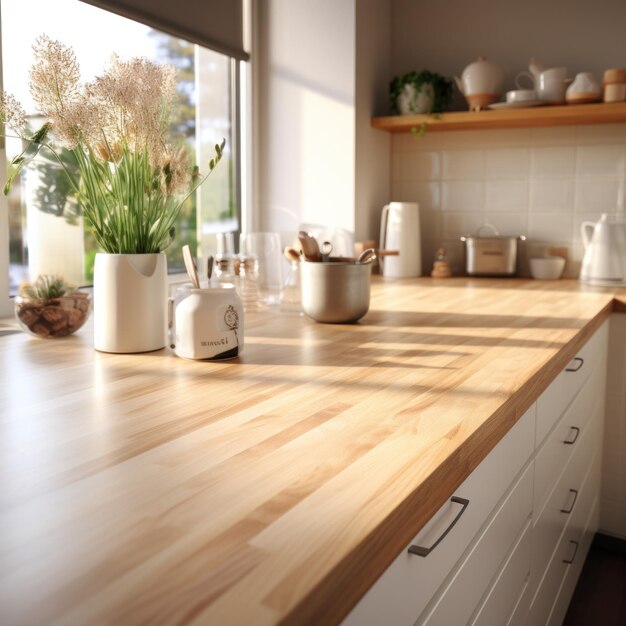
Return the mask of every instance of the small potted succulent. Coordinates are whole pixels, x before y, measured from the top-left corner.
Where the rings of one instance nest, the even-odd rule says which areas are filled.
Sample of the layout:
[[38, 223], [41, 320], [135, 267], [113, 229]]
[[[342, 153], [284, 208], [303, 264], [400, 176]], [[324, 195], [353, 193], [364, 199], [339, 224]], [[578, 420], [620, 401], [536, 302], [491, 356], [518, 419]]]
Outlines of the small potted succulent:
[[40, 275], [34, 284], [25, 283], [21, 285], [19, 292], [15, 299], [15, 313], [20, 326], [27, 332], [37, 337], [46, 338], [64, 337], [73, 333], [81, 327], [89, 316], [91, 305], [91, 299], [88, 293], [70, 287], [61, 277], [52, 275]]
[[392, 112], [404, 115], [411, 114], [423, 114], [438, 113], [442, 111], [449, 105], [452, 95], [452, 81], [437, 73], [424, 70], [418, 73], [414, 71], [401, 76], [394, 77], [390, 84], [390, 95]]

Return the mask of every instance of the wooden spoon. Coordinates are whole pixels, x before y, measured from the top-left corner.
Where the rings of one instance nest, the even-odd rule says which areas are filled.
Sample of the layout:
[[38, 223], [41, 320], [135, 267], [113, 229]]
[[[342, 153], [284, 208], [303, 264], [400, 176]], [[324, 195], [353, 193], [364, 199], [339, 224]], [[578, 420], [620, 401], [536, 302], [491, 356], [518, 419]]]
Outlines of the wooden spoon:
[[192, 283], [195, 289], [199, 289], [200, 287], [199, 280], [195, 263], [188, 244], [182, 247], [183, 257], [184, 261], [187, 272]]
[[304, 256], [307, 261], [320, 262], [322, 261], [322, 257], [317, 240], [310, 234], [304, 231], [299, 231], [298, 237], [301, 244]]
[[286, 246], [284, 250], [284, 254], [287, 259], [291, 262], [298, 262], [301, 260], [301, 256], [299, 252], [295, 248], [291, 246]]

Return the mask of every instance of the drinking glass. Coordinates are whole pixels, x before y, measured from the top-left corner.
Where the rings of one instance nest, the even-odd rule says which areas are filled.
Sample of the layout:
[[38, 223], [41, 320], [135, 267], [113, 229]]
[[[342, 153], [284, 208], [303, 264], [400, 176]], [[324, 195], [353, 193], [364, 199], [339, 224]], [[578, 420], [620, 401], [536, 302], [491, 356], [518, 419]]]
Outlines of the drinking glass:
[[280, 304], [282, 295], [282, 260], [283, 256], [279, 234], [275, 232], [251, 232], [240, 235], [240, 263], [246, 260], [249, 264], [255, 262], [258, 296], [258, 302], [261, 307], [276, 306]]
[[218, 284], [234, 282], [235, 269], [234, 264], [235, 253], [234, 250], [234, 234], [231, 232], [221, 232], [215, 234], [216, 242], [214, 268], [213, 273]]

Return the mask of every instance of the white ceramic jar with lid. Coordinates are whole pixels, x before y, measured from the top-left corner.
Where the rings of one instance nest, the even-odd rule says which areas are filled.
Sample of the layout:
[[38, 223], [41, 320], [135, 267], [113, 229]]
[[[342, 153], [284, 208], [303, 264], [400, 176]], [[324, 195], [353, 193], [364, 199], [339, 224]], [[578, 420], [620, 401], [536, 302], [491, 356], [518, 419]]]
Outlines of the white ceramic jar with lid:
[[603, 80], [603, 98], [604, 102], [621, 102], [626, 101], [626, 68], [614, 68], [605, 70]]

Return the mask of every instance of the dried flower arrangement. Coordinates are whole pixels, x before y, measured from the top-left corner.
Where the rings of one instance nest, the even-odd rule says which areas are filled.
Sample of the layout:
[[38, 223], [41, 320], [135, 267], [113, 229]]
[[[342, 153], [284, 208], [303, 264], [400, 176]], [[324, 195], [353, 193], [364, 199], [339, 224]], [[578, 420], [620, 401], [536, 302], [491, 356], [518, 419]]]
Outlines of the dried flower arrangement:
[[[175, 90], [175, 69], [139, 57], [124, 62], [115, 56], [102, 75], [89, 83], [81, 84], [79, 66], [72, 49], [44, 35], [38, 38], [33, 46], [34, 62], [30, 72], [30, 92], [45, 123], [31, 135], [26, 131], [26, 116], [21, 106], [13, 96], [5, 93], [0, 96], [0, 119], [28, 144], [23, 152], [11, 161], [4, 191], [6, 196], [18, 174], [44, 147], [50, 151], [62, 167], [85, 218], [102, 250], [109, 253], [151, 253], [163, 251], [173, 239], [175, 221], [183, 203], [206, 179], [222, 157], [224, 142], [215, 146], [215, 154], [208, 164], [209, 171], [202, 177], [197, 167], [190, 164], [185, 150], [169, 144], [167, 138], [170, 113]], [[76, 178], [66, 167], [56, 151], [60, 145], [72, 151], [78, 163], [80, 176]]]
[[91, 302], [88, 294], [77, 290], [67, 284], [61, 277], [52, 275], [40, 275], [33, 284], [25, 283], [20, 286], [19, 293], [15, 300], [16, 316], [23, 328], [34, 335], [47, 338], [67, 336], [80, 328], [89, 316]]

